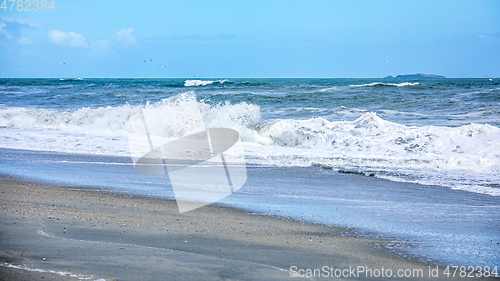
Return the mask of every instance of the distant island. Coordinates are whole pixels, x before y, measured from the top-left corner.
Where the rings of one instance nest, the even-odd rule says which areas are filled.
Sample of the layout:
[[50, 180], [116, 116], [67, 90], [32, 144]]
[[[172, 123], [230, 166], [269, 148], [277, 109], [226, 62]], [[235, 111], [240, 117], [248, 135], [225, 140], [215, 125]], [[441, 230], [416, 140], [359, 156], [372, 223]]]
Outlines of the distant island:
[[398, 75], [395, 77], [394, 77], [390, 75], [383, 78], [390, 79], [395, 79], [393, 78], [400, 79], [398, 78], [405, 79], [422, 79], [433, 78], [431, 79], [440, 78], [446, 78], [445, 76], [430, 74], [422, 74], [419, 73], [415, 74], [410, 74]]

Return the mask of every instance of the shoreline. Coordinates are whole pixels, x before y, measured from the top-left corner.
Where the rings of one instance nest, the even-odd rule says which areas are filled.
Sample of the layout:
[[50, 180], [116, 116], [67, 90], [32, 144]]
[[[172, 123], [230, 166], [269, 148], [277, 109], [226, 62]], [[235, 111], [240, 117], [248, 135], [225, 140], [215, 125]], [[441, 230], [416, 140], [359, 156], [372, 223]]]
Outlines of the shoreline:
[[[102, 192], [97, 188], [56, 186], [30, 182], [0, 175], [1, 211], [0, 276], [8, 276], [10, 280], [24, 280], [30, 276], [36, 279], [47, 276], [52, 280], [76, 280], [84, 276], [90, 280], [150, 280], [173, 279], [196, 280], [201, 278], [205, 280], [279, 280], [290, 279], [294, 270], [319, 269], [326, 266], [342, 269], [360, 266], [370, 269], [391, 269], [395, 275], [398, 269], [420, 270], [425, 274], [418, 278], [403, 278], [409, 280], [440, 279], [428, 277], [429, 265], [416, 260], [392, 253], [383, 246], [390, 242], [386, 240], [345, 235], [353, 231], [343, 228], [301, 222], [256, 214], [236, 208], [210, 205], [182, 214], [178, 213], [175, 201], [106, 191]], [[360, 275], [357, 279], [375, 280], [380, 278]], [[440, 266], [439, 277], [446, 279]]]

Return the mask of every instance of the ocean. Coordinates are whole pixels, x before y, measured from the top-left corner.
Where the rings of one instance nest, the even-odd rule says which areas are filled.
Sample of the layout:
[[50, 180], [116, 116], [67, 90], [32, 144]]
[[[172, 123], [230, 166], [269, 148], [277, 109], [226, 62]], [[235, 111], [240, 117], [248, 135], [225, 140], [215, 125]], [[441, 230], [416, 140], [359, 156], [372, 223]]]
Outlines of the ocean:
[[239, 134], [248, 170], [248, 179], [243, 188], [219, 203], [263, 214], [349, 228], [361, 235], [383, 237], [394, 240], [394, 251], [439, 264], [492, 266], [500, 264], [500, 81], [483, 79], [211, 79], [0, 79], [0, 173], [53, 184], [100, 187], [106, 190], [158, 197], [174, 198], [168, 179], [141, 175], [134, 172], [127, 135], [138, 129], [134, 124], [138, 112], [145, 112], [155, 120], [150, 126], [166, 140], [173, 140], [196, 132], [198, 128], [194, 121], [200, 112], [205, 126], [235, 129]]

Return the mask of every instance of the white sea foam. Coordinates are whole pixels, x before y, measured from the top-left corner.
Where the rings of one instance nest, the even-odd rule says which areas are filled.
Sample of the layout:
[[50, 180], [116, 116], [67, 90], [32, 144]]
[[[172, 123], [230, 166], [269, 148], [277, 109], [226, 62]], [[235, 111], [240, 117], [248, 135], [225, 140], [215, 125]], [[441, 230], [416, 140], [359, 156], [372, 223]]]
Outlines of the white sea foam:
[[349, 85], [349, 87], [364, 87], [383, 86], [392, 86], [399, 87], [410, 86], [419, 85], [421, 84], [417, 82], [413, 83], [409, 82], [395, 83], [388, 83], [376, 82], [372, 82], [374, 83], [355, 85]]
[[320, 117], [303, 120], [286, 119], [262, 120], [259, 106], [245, 103], [211, 105], [197, 101], [193, 93], [186, 93], [173, 98], [141, 106], [124, 105], [115, 107], [83, 108], [73, 111], [59, 111], [31, 108], [0, 108], [0, 147], [10, 148], [126, 156], [128, 155], [127, 132], [136, 132], [142, 130], [143, 123], [140, 114], [141, 110], [154, 120], [149, 129], [161, 133], [160, 137], [169, 140], [199, 131], [199, 120], [194, 117], [201, 110], [205, 126], [237, 129], [246, 148], [247, 163], [287, 166], [320, 165], [334, 169], [372, 173], [382, 177], [391, 177], [406, 181], [413, 181], [426, 184], [436, 184], [453, 188], [500, 196], [500, 141], [500, 128], [486, 124], [469, 124], [456, 127], [434, 126], [408, 126], [384, 120], [370, 112], [358, 114], [358, 118], [352, 121], [330, 121]]
[[184, 84], [184, 86], [188, 87], [193, 86], [203, 86], [212, 84], [216, 81], [202, 80], [186, 80]]
[[242, 140], [250, 140], [258, 139], [257, 132], [251, 129], [260, 121], [260, 107], [245, 103], [233, 104], [227, 103], [214, 106], [198, 102], [192, 92], [183, 94], [171, 99], [165, 99], [159, 102], [142, 106], [121, 105], [116, 107], [84, 108], [73, 111], [64, 111], [60, 112], [53, 110], [30, 108], [19, 108], [13, 107], [0, 109], [0, 127], [3, 132], [0, 138], [0, 146], [8, 148], [29, 149], [65, 152], [74, 152], [109, 155], [127, 155], [126, 140], [127, 133], [133, 133], [142, 132], [143, 122], [140, 114], [141, 110], [157, 122], [149, 124], [151, 131], [160, 132], [159, 137], [168, 139], [184, 136], [199, 131], [199, 120], [195, 117], [201, 108], [206, 126], [231, 128], [239, 131]]
[[318, 92], [322, 92], [333, 91], [338, 90], [338, 87], [334, 86], [335, 87], [331, 87], [318, 90]]
[[195, 86], [203, 86], [210, 85], [217, 82], [221, 84], [222, 84], [229, 81], [226, 79], [222, 79], [220, 80], [215, 81], [205, 80], [187, 80], [184, 82], [184, 86], [186, 87]]
[[16, 265], [8, 263], [0, 263], [0, 267], [12, 268], [25, 271], [36, 272], [52, 274], [62, 276], [74, 278], [76, 278], [79, 280], [90, 280], [101, 281], [105, 281], [105, 279], [95, 279], [95, 277], [86, 275], [76, 274], [69, 272], [58, 271], [52, 270], [48, 270], [37, 268], [27, 267], [29, 266], [23, 265]]
[[60, 81], [83, 81], [83, 78], [59, 78]]

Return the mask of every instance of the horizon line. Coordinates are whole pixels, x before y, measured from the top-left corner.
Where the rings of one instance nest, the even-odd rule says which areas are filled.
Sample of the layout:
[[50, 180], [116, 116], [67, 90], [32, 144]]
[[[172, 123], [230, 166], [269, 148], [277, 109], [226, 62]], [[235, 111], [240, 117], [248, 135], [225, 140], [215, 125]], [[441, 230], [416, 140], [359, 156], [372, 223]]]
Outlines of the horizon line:
[[394, 77], [390, 78], [382, 77], [0, 77], [0, 79], [188, 79], [192, 80], [213, 79], [401, 79], [420, 80], [451, 79], [499, 79], [494, 77], [438, 77], [416, 78], [398, 78]]

